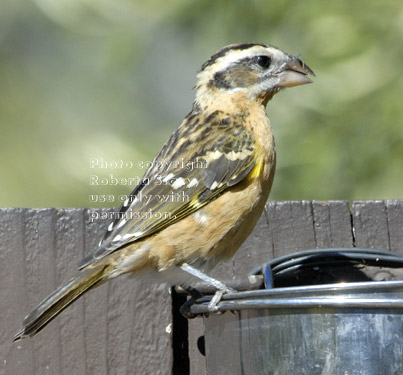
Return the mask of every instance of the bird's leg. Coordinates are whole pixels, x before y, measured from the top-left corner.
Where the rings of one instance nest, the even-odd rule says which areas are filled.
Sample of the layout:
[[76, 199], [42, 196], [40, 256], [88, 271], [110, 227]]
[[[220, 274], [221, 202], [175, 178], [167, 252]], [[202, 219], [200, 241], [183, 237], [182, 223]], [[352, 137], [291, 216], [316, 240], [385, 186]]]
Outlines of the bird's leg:
[[182, 263], [184, 264], [179, 265], [179, 268], [188, 273], [211, 285], [217, 289], [208, 306], [208, 311], [214, 312], [218, 310], [217, 305], [220, 301], [223, 295], [229, 293], [234, 293], [238, 292], [234, 289], [229, 287], [220, 281], [209, 276], [195, 268], [186, 263]]
[[186, 263], [182, 263], [184, 264], [179, 265], [179, 268], [188, 273], [192, 275], [209, 284], [219, 290], [224, 292], [224, 294], [227, 293], [234, 293], [238, 292], [234, 289], [229, 287], [220, 281], [211, 277]]

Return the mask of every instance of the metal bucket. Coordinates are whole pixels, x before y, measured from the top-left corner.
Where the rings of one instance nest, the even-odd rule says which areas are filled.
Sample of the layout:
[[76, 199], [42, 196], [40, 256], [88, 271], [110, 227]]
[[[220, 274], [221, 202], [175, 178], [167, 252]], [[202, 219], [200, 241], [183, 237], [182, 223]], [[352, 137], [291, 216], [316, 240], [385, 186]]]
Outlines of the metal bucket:
[[[225, 296], [219, 306], [219, 310], [225, 314], [211, 314], [204, 316], [207, 370], [208, 375], [381, 375], [403, 375], [403, 281], [383, 281], [377, 282], [343, 283], [313, 286], [278, 288], [266, 290], [242, 292]], [[192, 306], [192, 313], [207, 313], [207, 302], [202, 302]]]

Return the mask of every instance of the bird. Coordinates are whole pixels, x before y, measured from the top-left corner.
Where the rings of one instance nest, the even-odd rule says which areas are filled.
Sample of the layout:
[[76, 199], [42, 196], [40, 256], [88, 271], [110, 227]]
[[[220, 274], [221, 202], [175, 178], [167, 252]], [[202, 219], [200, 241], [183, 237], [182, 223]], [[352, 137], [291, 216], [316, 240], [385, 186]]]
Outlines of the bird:
[[208, 274], [219, 261], [232, 256], [252, 231], [263, 211], [271, 189], [276, 165], [276, 154], [273, 133], [266, 111], [266, 105], [276, 93], [285, 88], [312, 83], [310, 76], [315, 76], [314, 72], [299, 58], [272, 45], [260, 43], [240, 43], [226, 46], [215, 53], [203, 64], [197, 76], [194, 101], [191, 110], [162, 147], [151, 163], [139, 183], [123, 203], [97, 247], [81, 261], [77, 275], [46, 298], [24, 319], [21, 330], [15, 335], [14, 340], [35, 335], [67, 307], [88, 290], [123, 274], [134, 273], [144, 270], [155, 270], [173, 284], [188, 286], [197, 278], [212, 283], [217, 289], [217, 301], [222, 294], [234, 291], [218, 280], [212, 279]]

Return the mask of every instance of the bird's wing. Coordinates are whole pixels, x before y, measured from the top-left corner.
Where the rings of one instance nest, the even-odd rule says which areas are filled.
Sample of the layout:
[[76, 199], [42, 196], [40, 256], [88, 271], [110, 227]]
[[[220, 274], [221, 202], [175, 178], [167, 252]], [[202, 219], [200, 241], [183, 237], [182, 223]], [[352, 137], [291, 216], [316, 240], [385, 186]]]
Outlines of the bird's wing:
[[83, 260], [80, 264], [81, 268], [109, 254], [128, 243], [133, 242], [152, 234], [172, 224], [193, 213], [214, 199], [225, 190], [243, 180], [251, 171], [256, 164], [256, 146], [253, 136], [241, 124], [243, 118], [232, 118], [223, 112], [215, 111], [210, 116], [204, 117], [198, 114], [190, 114], [164, 145], [145, 174], [141, 182], [134, 190], [126, 201], [121, 207], [114, 222], [110, 225], [98, 248]]

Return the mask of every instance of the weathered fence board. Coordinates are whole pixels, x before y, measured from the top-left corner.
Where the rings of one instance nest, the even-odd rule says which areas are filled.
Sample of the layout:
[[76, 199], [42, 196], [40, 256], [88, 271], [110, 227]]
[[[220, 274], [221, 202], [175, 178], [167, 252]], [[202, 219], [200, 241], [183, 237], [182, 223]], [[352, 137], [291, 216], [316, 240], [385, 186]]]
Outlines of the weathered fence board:
[[403, 252], [403, 201], [387, 201], [386, 203], [387, 217], [389, 238], [390, 248], [398, 251]]
[[[41, 375], [45, 374], [104, 375], [125, 374], [184, 375], [183, 370], [172, 372], [173, 360], [190, 355], [190, 375], [205, 375], [205, 362], [196, 345], [198, 338], [203, 334], [202, 319], [189, 321], [188, 346], [174, 349], [187, 351], [179, 354], [172, 349], [172, 334], [179, 334], [172, 325], [172, 300], [168, 284], [150, 283], [148, 278], [138, 276], [134, 278], [122, 277], [100, 286], [75, 303], [34, 338], [13, 343], [12, 338], [18, 329], [24, 316], [44, 297], [76, 272], [78, 262], [96, 246], [108, 224], [108, 220], [89, 221], [88, 209], [1, 209], [0, 214], [0, 310], [2, 318], [0, 324], [0, 375]], [[403, 201], [359, 201], [351, 203], [340, 201], [323, 202], [293, 201], [289, 202], [270, 202], [251, 236], [233, 258], [221, 264], [214, 270], [213, 275], [223, 280], [244, 276], [256, 266], [274, 257], [309, 248], [342, 247], [364, 247], [386, 249], [403, 253]]]
[[42, 299], [61, 283], [66, 281], [76, 272], [78, 263], [99, 241], [108, 224], [107, 219], [89, 223], [86, 209], [43, 209], [39, 210], [23, 209], [2, 209], [0, 213], [0, 258], [2, 266], [0, 270], [0, 309], [2, 318], [0, 325], [0, 375], [15, 375], [72, 374], [77, 375], [147, 374], [166, 375], [171, 374], [173, 356], [171, 348], [171, 325], [172, 318], [170, 288], [165, 284], [151, 284], [144, 278], [123, 277], [100, 286], [77, 301], [34, 338], [12, 343], [12, 338], [18, 329], [24, 316]]
[[315, 233], [316, 243], [316, 248], [348, 247], [353, 247], [353, 237], [351, 223], [351, 217], [348, 202], [336, 201], [324, 202], [314, 201], [312, 204], [313, 217], [314, 221], [313, 225]]

